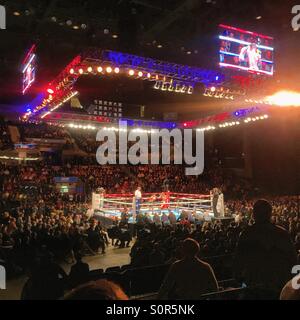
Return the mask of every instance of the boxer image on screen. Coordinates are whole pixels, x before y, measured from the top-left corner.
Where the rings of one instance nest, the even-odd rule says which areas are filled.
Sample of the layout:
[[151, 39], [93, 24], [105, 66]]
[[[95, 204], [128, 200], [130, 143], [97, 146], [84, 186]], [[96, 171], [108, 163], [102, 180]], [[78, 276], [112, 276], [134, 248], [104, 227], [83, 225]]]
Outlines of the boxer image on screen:
[[258, 49], [256, 43], [250, 43], [252, 44], [243, 47], [240, 52], [239, 57], [239, 61], [243, 63], [243, 62], [247, 62], [248, 64], [249, 69], [254, 70], [259, 70], [259, 65], [261, 62], [261, 53]]

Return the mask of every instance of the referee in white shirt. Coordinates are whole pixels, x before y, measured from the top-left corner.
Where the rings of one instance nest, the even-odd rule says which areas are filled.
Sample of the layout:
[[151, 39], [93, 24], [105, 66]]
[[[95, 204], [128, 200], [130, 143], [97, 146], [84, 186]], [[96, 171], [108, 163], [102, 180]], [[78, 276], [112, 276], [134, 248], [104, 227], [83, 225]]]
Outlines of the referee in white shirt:
[[138, 187], [135, 192], [134, 194], [135, 198], [136, 210], [136, 214], [138, 214], [140, 210], [141, 200], [142, 198], [141, 187]]

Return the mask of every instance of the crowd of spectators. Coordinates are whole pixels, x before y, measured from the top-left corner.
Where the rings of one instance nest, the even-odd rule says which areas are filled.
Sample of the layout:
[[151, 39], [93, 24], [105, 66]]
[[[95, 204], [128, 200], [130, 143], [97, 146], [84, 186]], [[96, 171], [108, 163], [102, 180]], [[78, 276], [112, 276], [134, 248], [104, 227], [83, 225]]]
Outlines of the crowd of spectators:
[[69, 136], [66, 130], [62, 127], [56, 125], [52, 125], [43, 123], [17, 123], [17, 126], [20, 132], [20, 134], [23, 139], [26, 138], [33, 138], [54, 139], [61, 139], [68, 138]]
[[[273, 215], [259, 226], [252, 216], [256, 196], [250, 183], [226, 172], [217, 166], [207, 168], [201, 176], [186, 176], [182, 165], [121, 165], [115, 166], [83, 165], [71, 160], [54, 166], [41, 161], [33, 164], [12, 165], [0, 164], [0, 186], [1, 190], [0, 209], [0, 259], [5, 262], [10, 277], [30, 269], [30, 279], [26, 284], [22, 295], [23, 299], [41, 297], [56, 298], [64, 293], [64, 287], [42, 296], [52, 280], [49, 275], [53, 270], [63, 278], [67, 277], [64, 272], [53, 260], [72, 263], [76, 260], [70, 279], [77, 284], [81, 274], [88, 272], [88, 266], [81, 261], [81, 257], [85, 255], [105, 254], [108, 244], [124, 247], [132, 245], [130, 253], [132, 267], [139, 267], [172, 263], [183, 259], [182, 269], [189, 268], [187, 261], [193, 260], [191, 269], [199, 267], [212, 280], [207, 287], [216, 289], [213, 270], [198, 259], [226, 255], [236, 255], [240, 257], [240, 265], [251, 264], [257, 252], [249, 243], [248, 238], [242, 239], [240, 234], [247, 234], [249, 228], [255, 233], [254, 243], [264, 248], [258, 253], [260, 260], [270, 250], [285, 251], [284, 243], [288, 243], [288, 237], [296, 254], [300, 249], [299, 196], [270, 197], [269, 201], [272, 206]], [[190, 213], [183, 212], [178, 221], [172, 212], [161, 215], [154, 214], [153, 219], [148, 219], [148, 215], [137, 217], [137, 224], [133, 230], [124, 214], [120, 223], [107, 230], [99, 221], [90, 218], [87, 213], [90, 205], [92, 191], [103, 186], [107, 193], [131, 193], [140, 185], [143, 192], [161, 192], [167, 183], [169, 191], [191, 193], [208, 194], [213, 187], [218, 186], [224, 194], [226, 201], [227, 215], [234, 218], [227, 224]], [[24, 127], [25, 135], [33, 137], [64, 138], [67, 133], [64, 129], [49, 126], [41, 132], [41, 127], [32, 124]], [[54, 181], [54, 177], [78, 177], [83, 185], [82, 192], [73, 194], [61, 193]], [[180, 271], [181, 265], [177, 265], [167, 277], [160, 296], [166, 296], [166, 292]], [[270, 256], [270, 263], [284, 265], [285, 261], [280, 254], [274, 258]], [[195, 244], [189, 243], [189, 254], [183, 252], [185, 239], [192, 239]], [[240, 281], [251, 281], [243, 271], [236, 274]], [[276, 290], [270, 290], [278, 296], [279, 288], [288, 277], [284, 274], [282, 282], [276, 284]], [[94, 284], [90, 285], [80, 290], [94, 290]], [[282, 237], [282, 247], [276, 237]], [[292, 254], [290, 249], [289, 257], [292, 262]], [[109, 287], [109, 283], [103, 283], [104, 287]], [[178, 291], [175, 297], [181, 297]]]
[[81, 131], [71, 130], [70, 128], [69, 132], [70, 134], [74, 139], [78, 147], [83, 151], [89, 154], [95, 155], [96, 151], [99, 146], [99, 142], [96, 141], [96, 135], [95, 131]]
[[[53, 256], [57, 261], [66, 261], [71, 264], [76, 257], [78, 267], [87, 268], [81, 265], [80, 257], [89, 254], [105, 253], [105, 249], [109, 244], [109, 237], [118, 239], [116, 244], [121, 247], [128, 246], [132, 238], [136, 235], [130, 254], [132, 267], [143, 267], [153, 265], [170, 264], [183, 258], [182, 245], [185, 239], [190, 238], [197, 241], [199, 248], [196, 259], [225, 255], [234, 255], [238, 247], [241, 233], [256, 225], [251, 213], [254, 205], [254, 200], [228, 200], [228, 212], [236, 218], [226, 225], [219, 220], [210, 221], [200, 216], [182, 213], [178, 222], [172, 214], [159, 216], [150, 219], [138, 217], [135, 231], [130, 230], [125, 214], [120, 223], [107, 230], [103, 228], [100, 222], [89, 218], [87, 214], [88, 205], [83, 202], [70, 200], [51, 192], [46, 196], [41, 196], [46, 192], [41, 192], [38, 196], [29, 194], [27, 198], [10, 197], [5, 191], [1, 204], [0, 237], [1, 259], [6, 261], [8, 269], [14, 274], [29, 270], [39, 275], [36, 283], [40, 284], [41, 273], [46, 278], [45, 272], [39, 272], [47, 261], [48, 265]], [[296, 253], [300, 247], [299, 197], [278, 197], [272, 199], [273, 215], [270, 222], [273, 226], [277, 225], [288, 233]], [[27, 171], [23, 168], [17, 175], [22, 178], [29, 177], [35, 181], [36, 177], [32, 170]], [[31, 274], [30, 281], [23, 291], [23, 298], [30, 298], [32, 282], [35, 278]], [[43, 297], [42, 289], [35, 290], [36, 296]], [[6, 168], [3, 172], [9, 177], [13, 171]], [[52, 297], [58, 296], [55, 289]], [[266, 242], [270, 241], [266, 235]]]
[[97, 188], [104, 187], [107, 193], [132, 193], [138, 185], [142, 187], [143, 192], [161, 192], [165, 181], [168, 180], [168, 186], [171, 192], [185, 192], [207, 194], [216, 185], [220, 186], [227, 199], [234, 198], [244, 199], [249, 189], [249, 183], [246, 181], [239, 180], [232, 175], [223, 173], [219, 169], [213, 170], [207, 170], [203, 175], [186, 178], [183, 166], [159, 165], [149, 165], [129, 166], [123, 165], [113, 166], [107, 165], [103, 166], [89, 165], [73, 165], [69, 163], [62, 165], [50, 165], [43, 163], [35, 163], [37, 164], [19, 165], [0, 165], [3, 198], [12, 198], [27, 197], [31, 195], [55, 199], [64, 197], [57, 190], [54, 183], [54, 177], [78, 177], [84, 186], [84, 192], [81, 194], [74, 195], [75, 199], [87, 199], [91, 196], [91, 192]]
[[0, 117], [0, 150], [3, 150], [8, 148], [11, 147], [12, 144], [11, 140], [7, 123]]
[[[132, 263], [139, 266], [153, 264], [152, 258], [157, 259], [161, 262], [171, 261], [177, 257], [180, 242], [188, 236], [198, 241], [200, 245], [200, 257], [216, 256], [226, 254], [232, 254], [235, 250], [240, 233], [248, 226], [253, 225], [252, 210], [255, 200], [247, 201], [231, 200], [228, 206], [228, 210], [235, 220], [228, 224], [224, 224], [219, 220], [211, 221], [207, 221], [204, 216], [198, 216], [195, 220], [195, 216], [191, 215], [181, 216], [181, 223], [177, 224], [172, 223], [173, 219], [169, 216], [166, 221], [162, 216], [154, 221], [144, 220], [139, 224], [143, 227], [139, 233], [136, 241], [131, 251]], [[299, 208], [299, 197], [277, 197], [270, 200], [273, 208], [272, 223], [281, 227], [288, 231], [295, 246], [295, 248], [300, 254], [300, 231]]]

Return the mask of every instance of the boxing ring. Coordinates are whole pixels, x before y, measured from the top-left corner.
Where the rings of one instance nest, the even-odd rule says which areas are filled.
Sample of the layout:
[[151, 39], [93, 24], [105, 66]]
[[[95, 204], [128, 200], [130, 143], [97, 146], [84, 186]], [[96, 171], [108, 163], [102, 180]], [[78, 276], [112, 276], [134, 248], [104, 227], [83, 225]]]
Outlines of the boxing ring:
[[154, 214], [162, 215], [163, 213], [168, 214], [172, 211], [178, 219], [183, 212], [188, 213], [193, 213], [199, 216], [202, 216], [210, 218], [214, 217], [212, 205], [212, 195], [194, 194], [169, 192], [167, 193], [143, 193], [142, 201], [138, 205], [133, 193], [123, 194], [102, 194], [92, 193], [92, 207], [94, 211], [94, 215], [100, 215], [115, 220], [120, 220], [122, 211], [126, 210], [130, 217], [129, 221], [133, 223], [136, 221], [136, 214], [145, 214], [152, 219]]

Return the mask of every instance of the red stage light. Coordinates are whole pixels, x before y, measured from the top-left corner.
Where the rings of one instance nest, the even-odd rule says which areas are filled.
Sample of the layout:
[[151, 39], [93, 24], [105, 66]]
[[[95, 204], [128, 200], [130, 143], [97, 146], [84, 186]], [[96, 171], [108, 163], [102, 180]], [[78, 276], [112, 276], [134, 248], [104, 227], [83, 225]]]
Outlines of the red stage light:
[[187, 123], [184, 123], [183, 126], [186, 127], [187, 125]]
[[72, 67], [69, 72], [71, 73], [69, 74], [74, 74], [74, 69]]
[[271, 40], [275, 39], [274, 38], [269, 36], [264, 35], [253, 32], [238, 28], [222, 24], [219, 24], [219, 27], [235, 31], [248, 34], [254, 36]]
[[47, 91], [49, 94], [53, 94], [54, 92], [54, 90], [50, 88], [48, 88]]

